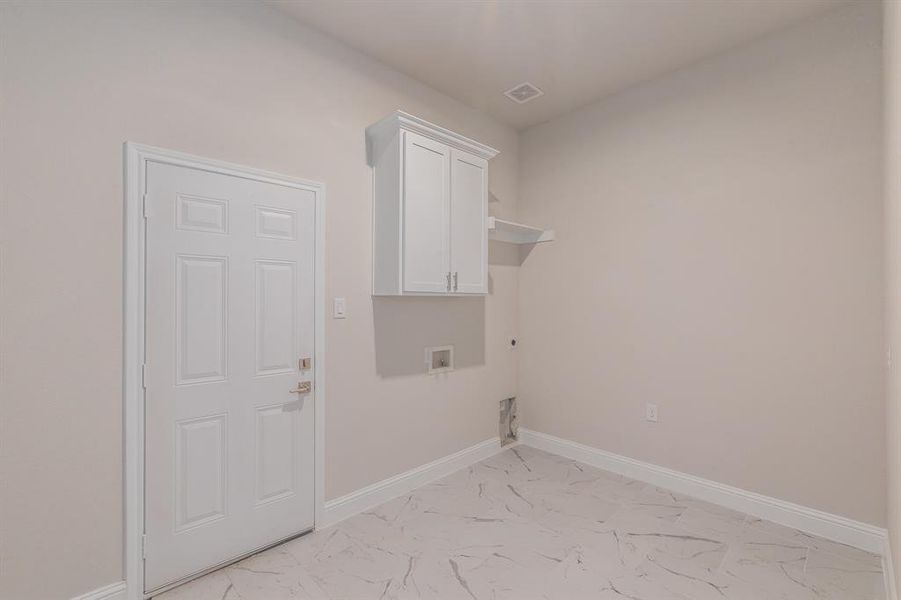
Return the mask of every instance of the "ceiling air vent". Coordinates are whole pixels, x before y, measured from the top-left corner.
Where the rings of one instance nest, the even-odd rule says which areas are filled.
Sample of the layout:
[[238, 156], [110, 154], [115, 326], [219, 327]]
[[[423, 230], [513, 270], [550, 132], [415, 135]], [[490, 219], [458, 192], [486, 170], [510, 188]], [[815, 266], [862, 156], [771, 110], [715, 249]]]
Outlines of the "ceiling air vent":
[[525, 82], [514, 87], [504, 93], [504, 95], [518, 104], [522, 104], [540, 96], [543, 95], [543, 91], [528, 82]]

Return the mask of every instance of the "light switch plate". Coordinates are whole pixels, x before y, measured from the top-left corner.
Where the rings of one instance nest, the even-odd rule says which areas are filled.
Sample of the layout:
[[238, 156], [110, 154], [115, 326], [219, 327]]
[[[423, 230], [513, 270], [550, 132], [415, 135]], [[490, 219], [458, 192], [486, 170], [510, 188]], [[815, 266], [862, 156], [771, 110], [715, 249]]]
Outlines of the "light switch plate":
[[658, 408], [656, 404], [648, 403], [646, 406], [646, 420], [649, 422], [658, 422]]
[[342, 319], [346, 318], [346, 298], [340, 297], [335, 297], [334, 300], [333, 318], [338, 319]]

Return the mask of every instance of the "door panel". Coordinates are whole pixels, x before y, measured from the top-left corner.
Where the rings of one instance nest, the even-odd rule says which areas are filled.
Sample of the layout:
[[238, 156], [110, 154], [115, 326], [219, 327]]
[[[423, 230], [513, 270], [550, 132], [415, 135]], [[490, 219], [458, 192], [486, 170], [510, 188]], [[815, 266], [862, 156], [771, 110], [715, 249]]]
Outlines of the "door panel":
[[292, 372], [299, 353], [296, 341], [296, 310], [297, 309], [295, 263], [265, 260], [259, 260], [255, 262], [256, 300], [256, 347], [257, 375], [266, 375], [279, 373]]
[[177, 532], [225, 517], [226, 512], [227, 448], [227, 415], [222, 414], [176, 422], [176, 463], [175, 470], [176, 524], [175, 528]]
[[177, 228], [183, 230], [191, 230], [218, 233], [227, 233], [227, 203], [222, 200], [183, 195], [179, 194], [177, 198]]
[[313, 527], [314, 439], [313, 395], [291, 394], [300, 380], [313, 380], [313, 370], [299, 370], [299, 358], [313, 356], [315, 211], [316, 197], [313, 191], [167, 164], [149, 163], [146, 175], [148, 212], [146, 266], [145, 519], [146, 537], [145, 587], [148, 592], [307, 530]]
[[256, 434], [256, 451], [257, 495], [255, 499], [258, 504], [283, 498], [295, 492], [294, 469], [296, 450], [296, 411], [286, 410], [282, 404], [257, 408]]
[[225, 380], [227, 365], [227, 258], [176, 255], [177, 270], [176, 343], [176, 354], [178, 366], [177, 385]]
[[409, 132], [404, 132], [404, 161], [404, 292], [446, 292], [448, 288], [449, 256], [449, 192], [449, 148], [428, 138]]
[[453, 291], [461, 293], [487, 293], [487, 161], [459, 150], [453, 149], [451, 155], [451, 270], [453, 274]]

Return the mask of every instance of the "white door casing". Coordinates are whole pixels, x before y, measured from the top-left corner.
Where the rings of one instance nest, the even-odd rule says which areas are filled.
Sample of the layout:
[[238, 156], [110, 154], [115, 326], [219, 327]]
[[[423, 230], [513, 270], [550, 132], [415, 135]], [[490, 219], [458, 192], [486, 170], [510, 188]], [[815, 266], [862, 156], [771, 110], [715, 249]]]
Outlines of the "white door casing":
[[[245, 168], [129, 144], [126, 228], [126, 486], [127, 536], [126, 561], [129, 599], [312, 528], [322, 504], [322, 385], [322, 300], [322, 186]], [[146, 192], [146, 232], [135, 222], [136, 194]], [[146, 366], [146, 407], [136, 378], [135, 359]], [[300, 381], [316, 382], [310, 394], [290, 394]], [[146, 574], [141, 570], [140, 544], [144, 528], [146, 522]], [[312, 368], [301, 368], [301, 357], [312, 358]], [[146, 286], [140, 281], [146, 259]]]
[[487, 229], [485, 225], [487, 212], [488, 185], [487, 180], [487, 160], [458, 149], [451, 149], [451, 166], [450, 235], [452, 286], [452, 292], [478, 294], [487, 292]]

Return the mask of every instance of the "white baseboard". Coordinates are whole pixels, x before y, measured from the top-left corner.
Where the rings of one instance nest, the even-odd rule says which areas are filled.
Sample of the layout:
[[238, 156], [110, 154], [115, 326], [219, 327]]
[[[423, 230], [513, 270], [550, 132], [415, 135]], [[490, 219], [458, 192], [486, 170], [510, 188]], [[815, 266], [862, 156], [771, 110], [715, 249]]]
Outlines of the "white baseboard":
[[887, 600], [899, 600], [898, 592], [896, 584], [890, 539], [886, 536], [885, 543], [885, 549], [883, 555], [883, 570], [885, 581], [886, 596]]
[[694, 497], [834, 541], [878, 554], [884, 554], [887, 533], [885, 529], [807, 507], [780, 500], [640, 461], [560, 438], [526, 429], [520, 427], [518, 438], [521, 443], [593, 466]]
[[86, 593], [73, 598], [72, 600], [126, 600], [126, 581], [120, 581]]
[[[688, 495], [851, 546], [882, 555], [888, 600], [901, 600], [897, 594], [887, 533], [885, 529], [715, 482], [524, 428], [519, 428], [519, 443], [530, 446], [612, 472]], [[498, 439], [490, 439], [450, 455], [371, 485], [325, 503], [322, 519], [316, 528], [323, 528], [365, 511], [496, 454], [502, 450]], [[126, 600], [126, 582], [117, 582], [76, 597], [71, 600]]]
[[501, 448], [498, 438], [494, 438], [477, 444], [453, 454], [381, 481], [325, 503], [322, 520], [316, 524], [317, 529], [329, 526], [407, 493], [421, 486], [446, 476], [458, 470], [465, 468], [499, 452]]

